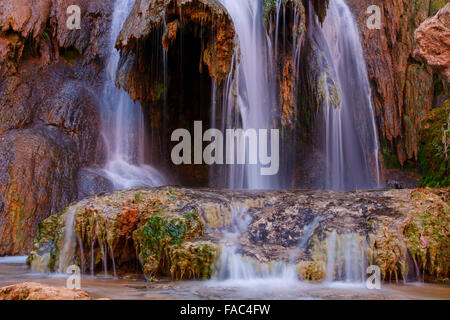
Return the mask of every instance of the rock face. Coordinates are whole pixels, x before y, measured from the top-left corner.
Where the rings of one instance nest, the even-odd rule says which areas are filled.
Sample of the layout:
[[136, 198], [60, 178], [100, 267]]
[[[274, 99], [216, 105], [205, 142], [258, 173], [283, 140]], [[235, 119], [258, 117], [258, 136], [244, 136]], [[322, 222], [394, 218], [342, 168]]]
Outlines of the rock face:
[[[174, 279], [193, 278], [210, 278], [217, 248], [205, 234], [205, 224], [220, 225], [225, 223], [226, 217], [217, 216], [221, 205], [209, 197], [200, 198], [196, 193], [188, 190], [181, 191], [169, 188], [160, 188], [147, 190], [135, 190], [107, 195], [101, 198], [87, 199], [47, 219], [40, 225], [38, 238], [28, 261], [35, 271], [50, 271], [63, 270], [73, 263], [77, 263], [84, 272], [108, 272], [120, 274], [131, 272], [143, 273], [149, 279], [162, 275], [171, 275]], [[75, 229], [72, 244], [66, 241], [66, 234], [70, 228]], [[67, 227], [66, 222], [73, 215], [73, 226]], [[76, 249], [69, 253], [68, 248]]]
[[434, 110], [428, 114], [422, 125], [419, 142], [420, 147], [419, 158], [424, 175], [421, 182], [422, 186], [439, 187], [437, 186], [446, 187], [450, 186], [450, 98], [441, 107]]
[[[99, 1], [1, 1], [0, 7], [0, 185], [0, 255], [26, 254], [31, 249], [32, 241], [36, 234], [38, 222], [59, 211], [78, 196], [77, 180], [79, 168], [97, 163], [96, 151], [99, 143], [99, 116], [97, 110], [98, 99], [93, 93], [100, 85], [99, 72], [102, 68], [109, 17], [109, 2]], [[67, 30], [66, 25], [67, 15], [66, 11], [69, 2], [80, 6], [82, 13], [82, 30]]]
[[[433, 71], [428, 67], [421, 67], [412, 59], [415, 44], [414, 39], [414, 32], [432, 13], [436, 6], [445, 4], [438, 1], [422, 0], [412, 2], [408, 0], [380, 1], [382, 0], [370, 1], [351, 0], [347, 2], [351, 7], [359, 26], [361, 34], [361, 40], [372, 86], [379, 132], [385, 155], [394, 154], [402, 166], [409, 160], [417, 161], [418, 145], [418, 130], [425, 114], [431, 109], [434, 95], [433, 78]], [[365, 12], [370, 5], [378, 5], [381, 9], [382, 26], [380, 30], [367, 28], [367, 22], [369, 15]], [[420, 102], [414, 101], [418, 93], [422, 97]]]
[[[202, 42], [199, 65], [199, 70], [204, 64], [208, 69], [210, 76], [220, 82], [226, 78], [231, 69], [231, 64], [234, 51], [234, 30], [231, 19], [223, 6], [216, 0], [191, 0], [185, 1], [137, 0], [120, 34], [116, 44], [117, 48], [122, 50], [122, 57], [118, 80], [120, 86], [130, 92], [132, 98], [141, 101], [155, 101], [155, 88], [152, 84], [160, 79], [150, 70], [155, 66], [148, 63], [160, 63], [149, 58], [160, 50], [161, 43], [165, 51], [171, 51], [170, 46], [177, 38], [177, 34], [183, 30], [187, 30]], [[182, 28], [178, 28], [180, 19], [183, 24]], [[158, 40], [152, 43], [153, 38]]]
[[434, 71], [438, 72], [443, 79], [450, 83], [450, 3], [436, 13], [435, 16], [424, 21], [415, 32], [414, 38], [417, 45], [414, 51], [414, 58], [417, 60], [425, 63], [432, 67]]
[[18, 284], [0, 288], [0, 300], [91, 300], [91, 297], [85, 292], [81, 290], [74, 290], [68, 289], [64, 287], [52, 287], [43, 285], [39, 283], [28, 282]]
[[[256, 264], [284, 261], [298, 264], [299, 275], [304, 279], [323, 280], [329, 247], [328, 243], [330, 235], [335, 234], [339, 250], [345, 250], [343, 244], [350, 237], [362, 255], [360, 263], [376, 262], [382, 270], [384, 279], [414, 275], [414, 264], [409, 256], [414, 260], [427, 280], [445, 280], [449, 275], [449, 254], [446, 230], [450, 222], [448, 190], [407, 190], [363, 192], [286, 191], [266, 192], [241, 192], [163, 187], [152, 189], [137, 189], [85, 200], [44, 221], [40, 226], [39, 233], [28, 261], [35, 271], [56, 270], [63, 262], [69, 264], [76, 263], [86, 272], [104, 272], [104, 268], [119, 275], [133, 270], [151, 277], [171, 274], [174, 279], [206, 277], [211, 276], [215, 259], [220, 256], [221, 248], [229, 239], [223, 234], [237, 227], [236, 222], [240, 220], [241, 232], [237, 237], [239, 253], [249, 258]], [[69, 229], [64, 225], [70, 215], [74, 214], [73, 225], [74, 235], [69, 243], [64, 240]], [[242, 221], [247, 221], [249, 227], [242, 229]], [[67, 257], [67, 248], [73, 248], [72, 253]]]
[[[18, 1], [3, 1], [0, 5], [0, 78], [7, 74], [14, 74], [23, 55], [28, 53], [37, 53], [46, 61], [58, 59], [59, 55], [66, 55], [68, 50], [75, 50], [79, 54], [83, 54], [86, 63], [96, 58], [104, 58], [107, 48], [107, 37], [102, 36], [108, 33], [109, 18], [111, 7], [111, 1], [67, 0], [20, 0]], [[78, 5], [81, 10], [81, 29], [69, 30], [66, 25], [68, 17], [67, 8], [71, 5]]]
[[26, 68], [19, 75], [7, 78], [0, 86], [0, 115], [1, 123], [0, 164], [1, 196], [0, 219], [2, 230], [0, 238], [0, 255], [11, 254], [23, 254], [29, 251], [38, 223], [50, 215], [59, 211], [66, 205], [77, 198], [77, 173], [79, 168], [94, 163], [99, 133], [99, 117], [97, 113], [97, 101], [82, 81], [73, 76], [73, 69], [64, 63], [59, 63], [47, 68], [42, 73], [35, 70]]

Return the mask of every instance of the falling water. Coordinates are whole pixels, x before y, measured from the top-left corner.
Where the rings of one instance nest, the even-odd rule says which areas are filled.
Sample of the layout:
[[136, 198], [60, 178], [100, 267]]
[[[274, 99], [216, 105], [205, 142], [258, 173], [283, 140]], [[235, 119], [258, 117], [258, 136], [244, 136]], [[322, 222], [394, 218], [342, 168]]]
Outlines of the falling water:
[[246, 208], [232, 205], [231, 209], [233, 216], [230, 226], [230, 230], [225, 235], [225, 243], [221, 250], [219, 260], [218, 258], [217, 267], [213, 278], [223, 281], [235, 282], [236, 281], [243, 285], [242, 281], [255, 280], [260, 279], [274, 281], [280, 281], [284, 283], [289, 280], [296, 281], [296, 272], [295, 267], [282, 261], [278, 261], [272, 264], [259, 263], [254, 260], [245, 257], [239, 253], [239, 237], [247, 231], [251, 218], [248, 214]]
[[309, 240], [314, 230], [317, 226], [321, 220], [321, 217], [315, 217], [311, 223], [305, 226], [303, 231], [303, 235], [299, 242], [298, 247], [299, 248], [306, 248]]
[[[310, 24], [309, 29], [310, 35], [325, 54], [327, 61], [321, 67], [321, 85], [325, 92], [325, 105], [322, 113], [325, 126], [325, 140], [326, 172], [325, 187], [329, 189], [341, 190], [371, 188], [380, 186], [380, 179], [377, 136], [373, 110], [371, 102], [371, 96], [365, 61], [363, 57], [358, 28], [349, 8], [343, 0], [332, 0], [328, 9], [326, 18], [321, 29], [316, 16], [311, 12], [313, 8], [310, 4]], [[322, 36], [324, 41], [317, 40]], [[335, 82], [330, 87], [330, 81]]]
[[[239, 43], [240, 58], [237, 68], [236, 77], [238, 93], [237, 98], [237, 105], [240, 115], [240, 119], [227, 115], [226, 128], [237, 128], [240, 124], [244, 130], [251, 129], [268, 129], [272, 128], [271, 113], [276, 105], [275, 92], [275, 83], [271, 81], [272, 75], [270, 74], [271, 48], [270, 40], [267, 35], [262, 21], [262, 0], [220, 0], [227, 10], [233, 21]], [[242, 168], [238, 165], [232, 165], [229, 171], [228, 186], [235, 189], [245, 188], [252, 189], [276, 189], [278, 185], [277, 176], [260, 176], [260, 165], [246, 165]], [[248, 150], [237, 150], [237, 152], [248, 154]], [[228, 102], [233, 104], [234, 100]], [[230, 106], [229, 110], [234, 109]]]
[[76, 211], [76, 207], [74, 206], [69, 209], [66, 215], [65, 219], [64, 232], [64, 240], [62, 248], [60, 253], [59, 258], [58, 272], [65, 273], [67, 268], [72, 264], [75, 254], [77, 239], [76, 234], [74, 228], [74, 219]]
[[119, 52], [115, 48], [115, 42], [126, 19], [134, 4], [135, 0], [116, 0], [113, 15], [110, 39], [111, 51], [108, 64], [103, 96], [102, 110], [103, 130], [102, 134], [107, 148], [107, 163], [100, 172], [114, 183], [114, 188], [119, 189], [140, 186], [159, 186], [167, 183], [163, 175], [151, 166], [145, 163], [144, 153], [146, 140], [144, 118], [140, 105], [132, 100], [124, 90], [117, 89], [115, 85], [116, 73], [120, 56]]
[[334, 230], [327, 239], [327, 260], [326, 277], [328, 281], [342, 280], [348, 282], [363, 282], [365, 278], [365, 273], [367, 265], [367, 258], [365, 253], [367, 246], [365, 239], [359, 237], [353, 234], [337, 234]]

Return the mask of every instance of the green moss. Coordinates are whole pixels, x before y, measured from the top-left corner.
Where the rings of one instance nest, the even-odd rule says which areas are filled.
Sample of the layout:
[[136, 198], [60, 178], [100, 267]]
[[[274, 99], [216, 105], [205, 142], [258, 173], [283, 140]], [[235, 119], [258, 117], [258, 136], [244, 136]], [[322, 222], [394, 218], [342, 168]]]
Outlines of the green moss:
[[408, 220], [404, 230], [404, 235], [407, 240], [407, 246], [413, 257], [420, 266], [422, 270], [426, 272], [437, 280], [445, 280], [448, 275], [449, 270], [450, 252], [450, 248], [448, 240], [448, 227], [450, 224], [450, 207], [445, 202], [441, 201], [429, 200], [427, 193], [415, 192], [412, 196], [413, 201], [430, 202], [425, 210], [418, 212], [415, 217]]
[[433, 16], [442, 8], [448, 3], [448, 0], [431, 0], [430, 5], [430, 9], [429, 16]]
[[63, 235], [64, 223], [61, 217], [65, 211], [65, 208], [61, 213], [52, 216], [38, 224], [38, 235], [34, 242], [32, 251], [27, 259], [27, 265], [31, 266], [35, 271], [44, 272], [55, 272], [59, 255], [61, 241]]
[[298, 8], [298, 7], [302, 6], [301, 0], [263, 0], [263, 22], [267, 30], [272, 14], [273, 16], [276, 12], [277, 7], [277, 3], [285, 4], [289, 2], [294, 3], [292, 4]]
[[133, 235], [137, 248], [137, 253], [142, 263], [144, 273], [147, 277], [152, 278], [158, 275], [170, 274], [174, 279], [178, 279], [200, 277], [207, 278], [211, 276], [213, 263], [216, 252], [215, 246], [208, 242], [189, 242], [201, 237], [204, 232], [204, 227], [197, 212], [192, 211], [181, 216], [166, 216], [158, 214], [151, 217], [144, 226], [135, 231]]
[[82, 56], [81, 55], [80, 52], [75, 48], [74, 47], [70, 47], [61, 50], [61, 55], [67, 62], [71, 62]]
[[419, 160], [421, 168], [423, 172], [423, 178], [421, 182], [421, 186], [436, 187], [446, 187], [450, 186], [450, 165], [449, 161], [450, 157], [450, 100], [447, 100], [441, 107], [432, 111], [427, 117], [423, 123], [419, 135]]
[[50, 40], [51, 32], [51, 28], [47, 26], [41, 35], [40, 38], [41, 41], [48, 41]]
[[389, 148], [385, 147], [382, 148], [382, 153], [385, 167], [388, 169], [394, 169], [401, 168], [400, 162], [399, 162], [397, 157]]

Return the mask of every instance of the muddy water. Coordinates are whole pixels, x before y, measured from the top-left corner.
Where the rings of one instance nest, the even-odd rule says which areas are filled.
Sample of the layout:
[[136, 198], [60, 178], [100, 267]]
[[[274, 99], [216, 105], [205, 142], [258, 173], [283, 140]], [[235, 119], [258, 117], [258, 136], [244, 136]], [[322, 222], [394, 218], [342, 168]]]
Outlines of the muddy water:
[[[450, 299], [450, 286], [441, 285], [412, 283], [408, 284], [384, 284], [381, 290], [367, 290], [364, 285], [333, 282], [328, 284], [313, 284], [301, 282], [293, 282], [289, 284], [271, 279], [263, 279], [243, 281], [189, 281], [173, 282], [168, 279], [150, 283], [140, 279], [107, 279], [99, 277], [83, 277], [81, 281], [82, 289], [95, 298], [126, 299], [138, 300], [155, 299], [165, 300], [184, 299], [194, 300], [217, 299], [352, 299]], [[31, 273], [24, 263], [0, 262], [0, 287], [28, 281], [32, 281], [53, 286], [66, 286], [66, 275], [48, 275]]]

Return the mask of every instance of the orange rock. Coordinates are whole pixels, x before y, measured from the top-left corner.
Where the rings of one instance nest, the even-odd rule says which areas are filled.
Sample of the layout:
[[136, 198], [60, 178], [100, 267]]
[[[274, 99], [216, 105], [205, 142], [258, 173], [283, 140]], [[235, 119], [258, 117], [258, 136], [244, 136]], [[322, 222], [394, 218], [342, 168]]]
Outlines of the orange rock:
[[435, 15], [435, 16], [424, 21], [415, 32], [414, 39], [417, 45], [414, 51], [414, 58], [429, 65], [445, 80], [450, 83], [450, 2]]
[[129, 207], [124, 207], [119, 215], [117, 219], [120, 223], [119, 235], [122, 236], [126, 236], [131, 239], [132, 230], [133, 231], [137, 228], [137, 224], [139, 219], [139, 213], [138, 209]]
[[84, 291], [80, 290], [74, 290], [63, 287], [53, 287], [44, 285], [39, 283], [31, 282], [26, 282], [1, 288], [0, 289], [0, 300], [89, 300], [93, 299]]
[[[414, 95], [419, 93], [426, 102], [434, 97], [433, 87], [415, 89], [409, 90], [407, 87], [409, 67], [413, 64], [410, 59], [414, 48], [414, 32], [419, 25], [428, 18], [430, 0], [420, 0], [412, 2], [408, 0], [347, 0], [358, 23], [361, 35], [361, 40], [368, 69], [369, 78], [371, 83], [375, 111], [379, 126], [380, 137], [384, 140], [389, 148], [397, 157], [402, 166], [409, 159], [414, 160], [417, 148], [417, 121], [421, 116], [415, 117], [410, 124], [409, 120], [405, 120], [405, 111], [409, 109], [410, 114], [414, 112], [415, 105], [408, 104], [413, 98], [409, 93]], [[370, 5], [376, 5], [381, 8], [382, 16], [382, 25], [380, 30], [367, 28], [367, 20], [369, 16], [366, 11]], [[419, 113], [430, 108], [425, 101], [418, 112]], [[424, 79], [424, 73], [420, 76]], [[431, 73], [428, 77], [432, 79]], [[409, 126], [407, 131], [405, 126]]]

